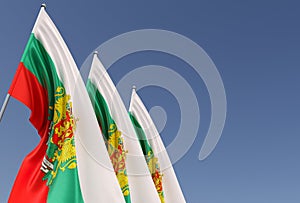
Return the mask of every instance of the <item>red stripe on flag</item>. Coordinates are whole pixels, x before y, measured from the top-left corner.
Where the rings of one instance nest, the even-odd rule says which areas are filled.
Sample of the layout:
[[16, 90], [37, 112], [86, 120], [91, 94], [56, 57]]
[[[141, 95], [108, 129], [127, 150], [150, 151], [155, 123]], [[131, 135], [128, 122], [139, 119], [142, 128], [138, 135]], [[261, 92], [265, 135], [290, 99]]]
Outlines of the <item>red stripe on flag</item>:
[[11, 86], [9, 92], [10, 95], [25, 104], [31, 111], [30, 121], [37, 130], [41, 138], [39, 145], [25, 158], [20, 169], [9, 198], [10, 203], [28, 202], [33, 203], [37, 203], [46, 202], [49, 189], [46, 184], [46, 181], [41, 180], [45, 174], [40, 170], [43, 159], [46, 153], [48, 136], [48, 130], [50, 123], [48, 120], [48, 94], [46, 89], [40, 84], [35, 76], [25, 67], [23, 63], [20, 63], [18, 69]]
[[17, 176], [8, 201], [10, 203], [19, 203], [23, 202], [38, 203], [46, 203], [49, 189], [47, 185], [46, 186], [46, 181], [43, 181], [44, 173], [40, 170], [43, 159], [46, 152], [47, 145], [46, 144], [48, 136], [44, 135], [39, 144], [30, 154], [26, 156], [20, 168], [19, 172]]
[[17, 72], [14, 78], [11, 86], [8, 92], [11, 96], [20, 101], [28, 107], [31, 111], [30, 121], [33, 125], [38, 131], [41, 137], [48, 128], [47, 124], [48, 120], [48, 95], [47, 91], [39, 82], [35, 75], [28, 70], [22, 62], [19, 65]]

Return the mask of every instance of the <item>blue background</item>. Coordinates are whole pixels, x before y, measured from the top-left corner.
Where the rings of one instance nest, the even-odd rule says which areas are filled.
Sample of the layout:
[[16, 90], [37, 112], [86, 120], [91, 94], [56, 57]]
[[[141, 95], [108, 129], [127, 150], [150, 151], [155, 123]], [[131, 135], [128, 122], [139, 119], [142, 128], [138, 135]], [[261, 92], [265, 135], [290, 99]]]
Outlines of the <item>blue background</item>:
[[[149, 52], [133, 54], [122, 59], [113, 65], [109, 71], [113, 79], [117, 81], [130, 70], [143, 65], [156, 64], [170, 67], [185, 77], [196, 91], [201, 111], [201, 121], [199, 133], [191, 149], [174, 167], [187, 201], [194, 203], [265, 203], [300, 202], [300, 127], [299, 123], [300, 107], [299, 87], [300, 83], [300, 2], [291, 0], [281, 1], [273, 0], [233, 1], [159, 1], [155, 0], [142, 2], [134, 0], [128, 1], [52, 1], [47, 2], [47, 11], [59, 29], [70, 49], [79, 67], [93, 50], [108, 39], [128, 31], [151, 28], [169, 30], [186, 36], [201, 46], [209, 55], [217, 66], [223, 80], [227, 96], [228, 108], [226, 124], [221, 139], [213, 153], [204, 161], [198, 161], [199, 151], [209, 126], [210, 116], [210, 102], [206, 88], [202, 81], [187, 64], [170, 55]], [[0, 101], [4, 100], [33, 26], [42, 1], [22, 1], [1, 1], [0, 6]], [[3, 120], [0, 124], [0, 202], [6, 202], [14, 180], [22, 160], [38, 143], [39, 139], [35, 131], [28, 121], [29, 113], [28, 109], [16, 100], [11, 99]], [[168, 114], [168, 122], [161, 135], [166, 144], [170, 143], [176, 134], [180, 120], [176, 99], [162, 88], [148, 87], [138, 91], [148, 108], [157, 105], [163, 106]]]

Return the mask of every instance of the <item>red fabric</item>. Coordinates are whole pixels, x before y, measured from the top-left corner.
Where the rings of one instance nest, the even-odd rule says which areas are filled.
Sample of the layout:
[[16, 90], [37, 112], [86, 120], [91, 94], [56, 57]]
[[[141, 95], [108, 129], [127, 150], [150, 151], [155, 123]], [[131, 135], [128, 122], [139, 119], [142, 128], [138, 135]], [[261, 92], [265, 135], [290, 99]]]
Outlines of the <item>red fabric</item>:
[[9, 199], [8, 203], [19, 203], [26, 202], [35, 203], [46, 202], [48, 192], [48, 188], [45, 181], [42, 180], [45, 174], [40, 170], [43, 159], [46, 153], [47, 146], [46, 143], [48, 139], [48, 130], [50, 123], [48, 120], [48, 97], [47, 90], [42, 86], [34, 75], [25, 67], [23, 63], [20, 63], [18, 69], [11, 86], [9, 92], [10, 95], [25, 104], [31, 111], [30, 121], [37, 130], [41, 138], [39, 145], [25, 158], [21, 166], [13, 187]]
[[10, 203], [21, 203], [25, 202], [32, 203], [47, 203], [47, 197], [49, 188], [47, 187], [46, 182], [42, 180], [45, 174], [40, 170], [42, 161], [46, 151], [47, 136], [43, 136], [42, 140], [36, 148], [28, 155], [27, 155], [22, 164], [14, 184], [8, 201]]
[[37, 130], [40, 136], [44, 135], [44, 132], [48, 130], [47, 121], [48, 123], [48, 95], [47, 91], [39, 82], [35, 75], [28, 70], [22, 62], [19, 65], [11, 86], [8, 92], [11, 96], [20, 101], [28, 107], [31, 111], [30, 121]]

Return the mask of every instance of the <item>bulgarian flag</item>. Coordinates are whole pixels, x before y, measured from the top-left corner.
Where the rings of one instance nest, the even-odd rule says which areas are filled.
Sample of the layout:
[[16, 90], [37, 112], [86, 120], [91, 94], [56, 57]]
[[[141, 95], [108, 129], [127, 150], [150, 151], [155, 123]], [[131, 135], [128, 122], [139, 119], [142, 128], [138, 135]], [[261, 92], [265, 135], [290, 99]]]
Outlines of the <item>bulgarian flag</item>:
[[144, 202], [151, 203], [159, 203], [160, 200], [153, 183], [144, 158], [143, 153], [140, 146], [126, 109], [116, 88], [102, 64], [95, 53], [93, 59], [90, 72], [86, 86], [95, 111], [98, 122], [101, 129], [107, 145], [107, 149], [111, 159], [117, 177], [125, 199], [127, 203], [131, 202], [136, 203]]
[[136, 131], [136, 133], [140, 140], [140, 144], [143, 150], [148, 167], [152, 175], [152, 178], [162, 203], [186, 203], [184, 196], [182, 192], [175, 173], [171, 163], [164, 145], [158, 132], [148, 112], [143, 103], [137, 94], [135, 88], [133, 88], [129, 110], [129, 114]]
[[100, 132], [88, 94], [76, 65], [66, 45], [54, 24], [47, 14], [43, 5], [40, 11], [22, 57], [16, 74], [9, 90], [9, 94], [26, 105], [31, 111], [30, 121], [37, 130], [41, 138], [40, 143], [24, 160], [17, 176], [8, 201], [12, 203], [26, 202], [35, 203], [47, 202], [52, 203], [107, 202], [122, 203], [124, 200], [105, 147], [104, 141], [100, 136]]

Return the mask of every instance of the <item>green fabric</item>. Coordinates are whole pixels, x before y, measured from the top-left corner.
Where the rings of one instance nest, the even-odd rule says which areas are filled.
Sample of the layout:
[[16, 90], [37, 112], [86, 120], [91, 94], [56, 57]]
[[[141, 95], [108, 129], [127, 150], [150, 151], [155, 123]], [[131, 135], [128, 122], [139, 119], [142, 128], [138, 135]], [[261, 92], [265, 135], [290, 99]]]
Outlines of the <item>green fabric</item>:
[[[54, 99], [55, 88], [59, 86], [62, 86], [62, 82], [59, 80], [54, 63], [41, 43], [36, 38], [33, 33], [30, 36], [30, 37], [21, 60], [24, 64], [27, 69], [35, 75], [41, 85], [47, 90], [48, 94], [48, 96], [49, 106], [53, 106], [55, 98]], [[53, 111], [49, 110], [49, 119], [50, 121], [53, 115]]]
[[109, 108], [105, 100], [94, 84], [88, 79], [86, 86], [87, 90], [93, 106], [97, 119], [98, 123], [101, 127], [102, 133], [106, 142], [107, 149], [117, 176], [124, 198], [127, 203], [131, 203], [130, 193], [128, 183], [128, 179], [125, 164], [122, 163], [123, 162], [125, 163], [126, 153], [124, 148], [123, 139], [119, 130], [118, 132], [117, 126], [110, 113]]
[[132, 122], [137, 136], [138, 136], [139, 142], [140, 144], [144, 155], [146, 156], [150, 153], [153, 154], [153, 151], [150, 145], [144, 132], [144, 131], [141, 126], [137, 120], [133, 115], [132, 113], [129, 113], [130, 118]]
[[107, 141], [109, 138], [109, 128], [110, 124], [115, 124], [115, 122], [112, 118], [110, 114], [109, 108], [105, 100], [101, 94], [91, 81], [88, 79], [86, 86], [88, 93], [92, 103], [92, 105], [94, 108], [95, 113], [97, 118], [98, 123], [100, 126], [104, 137]]
[[80, 188], [77, 172], [77, 168], [73, 170], [66, 170], [63, 172], [58, 173], [52, 185], [50, 185], [50, 189], [48, 193], [47, 203], [52, 203], [80, 203], [84, 203]]
[[161, 201], [161, 203], [165, 203], [164, 196], [164, 194], [162, 184], [162, 174], [160, 170], [160, 166], [157, 158], [154, 154], [152, 148], [149, 143], [143, 129], [137, 120], [132, 113], [129, 112], [129, 115], [135, 130], [137, 137], [138, 135], [139, 142], [141, 147], [150, 172], [157, 191]]
[[[55, 116], [60, 112], [64, 113], [64, 115], [60, 115], [63, 121], [67, 119], [65, 115], [67, 111], [72, 117], [71, 103], [70, 99], [65, 91], [64, 85], [60, 80], [56, 71], [56, 68], [53, 61], [40, 41], [35, 37], [34, 33], [32, 33], [27, 44], [23, 55], [21, 61], [28, 70], [35, 75], [39, 82], [48, 92], [48, 101], [49, 111], [48, 120], [51, 121], [51, 127], [47, 144], [48, 145], [46, 153], [47, 159], [52, 160], [54, 167], [57, 172], [55, 178], [52, 172], [55, 170], [49, 170], [42, 179], [47, 180], [47, 184], [49, 188], [47, 202], [52, 203], [67, 203], [65, 202], [79, 203], [83, 202], [82, 196], [79, 183], [76, 159], [76, 155], [72, 157], [72, 162], [63, 170], [60, 168], [62, 161], [58, 164], [57, 156], [63, 157], [62, 152], [67, 140], [75, 149], [74, 142], [74, 137], [66, 138], [60, 138], [62, 143], [60, 147], [52, 142], [53, 136], [58, 129], [56, 125], [60, 120], [54, 121]], [[56, 104], [60, 104], [61, 101], [63, 105], [63, 109]], [[62, 134], [66, 134], [66, 129], [62, 130]], [[61, 125], [64, 127], [65, 124]]]

